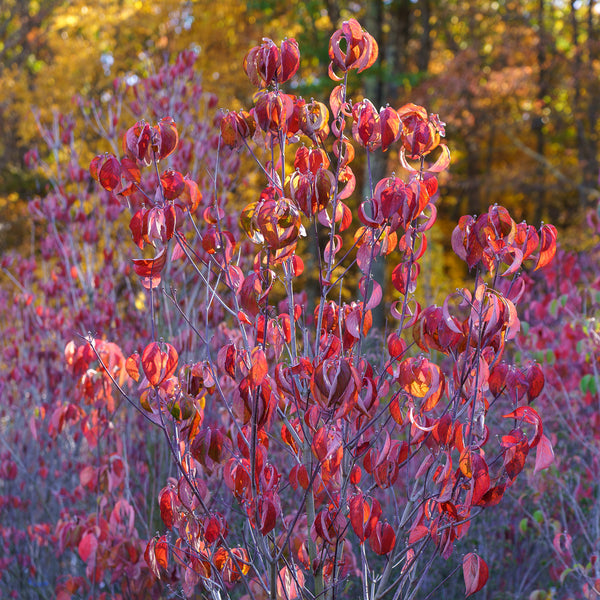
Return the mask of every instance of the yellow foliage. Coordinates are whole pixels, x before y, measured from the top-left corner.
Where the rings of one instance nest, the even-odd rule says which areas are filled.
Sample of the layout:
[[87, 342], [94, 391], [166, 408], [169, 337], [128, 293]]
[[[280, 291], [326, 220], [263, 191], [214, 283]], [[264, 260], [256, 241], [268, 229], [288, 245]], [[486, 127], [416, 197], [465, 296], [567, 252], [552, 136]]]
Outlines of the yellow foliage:
[[242, 58], [255, 35], [248, 31], [244, 2], [233, 0], [221, 4], [204, 0], [176, 5], [166, 0], [143, 2], [136, 0], [102, 0], [92, 3], [85, 0], [76, 0], [57, 7], [48, 19], [44, 31], [36, 33], [39, 51], [32, 59], [37, 67], [26, 69], [16, 65], [0, 74], [8, 108], [4, 115], [16, 123], [16, 134], [24, 146], [37, 137], [37, 129], [31, 114], [32, 107], [39, 108], [43, 122], [49, 122], [53, 111], [69, 112], [78, 110], [72, 100], [77, 94], [96, 99], [110, 93], [113, 79], [130, 73], [143, 76], [155, 71], [165, 58], [192, 46], [199, 51], [198, 67], [205, 75], [206, 90], [217, 92], [227, 106], [232, 96], [241, 97], [245, 103], [252, 89], [239, 75]]

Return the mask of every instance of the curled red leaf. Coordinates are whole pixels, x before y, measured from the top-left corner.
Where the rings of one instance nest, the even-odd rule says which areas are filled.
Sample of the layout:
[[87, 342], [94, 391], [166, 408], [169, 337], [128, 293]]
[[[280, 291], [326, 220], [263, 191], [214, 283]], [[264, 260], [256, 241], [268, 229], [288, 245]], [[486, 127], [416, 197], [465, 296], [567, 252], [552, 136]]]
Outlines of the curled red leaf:
[[474, 553], [468, 553], [463, 559], [463, 573], [465, 584], [465, 594], [467, 597], [481, 590], [485, 585], [488, 579], [489, 574], [488, 567], [484, 560]]

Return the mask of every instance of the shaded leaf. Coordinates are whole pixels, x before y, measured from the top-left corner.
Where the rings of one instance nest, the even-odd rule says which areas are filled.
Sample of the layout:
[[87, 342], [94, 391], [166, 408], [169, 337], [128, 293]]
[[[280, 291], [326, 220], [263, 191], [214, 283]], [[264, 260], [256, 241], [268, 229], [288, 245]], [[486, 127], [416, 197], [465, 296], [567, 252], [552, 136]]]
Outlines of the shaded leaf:
[[541, 435], [539, 443], [537, 446], [534, 473], [536, 473], [541, 470], [548, 468], [554, 463], [554, 453], [552, 444], [548, 437], [544, 435]]
[[463, 573], [465, 584], [465, 596], [467, 597], [482, 589], [485, 585], [488, 579], [489, 574], [487, 565], [484, 560], [474, 553], [468, 553], [463, 559]]

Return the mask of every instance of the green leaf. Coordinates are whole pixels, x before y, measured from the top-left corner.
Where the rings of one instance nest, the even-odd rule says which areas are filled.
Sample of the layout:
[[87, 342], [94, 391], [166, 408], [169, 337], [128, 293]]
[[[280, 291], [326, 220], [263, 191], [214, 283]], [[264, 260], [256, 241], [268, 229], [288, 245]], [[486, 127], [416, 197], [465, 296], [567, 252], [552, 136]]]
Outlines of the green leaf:
[[580, 381], [579, 387], [582, 394], [584, 394], [588, 391], [589, 387], [589, 383], [591, 376], [592, 375], [587, 374], [582, 377]]
[[526, 518], [522, 518], [519, 524], [519, 529], [522, 534], [525, 535], [527, 531], [528, 527], [528, 519]]

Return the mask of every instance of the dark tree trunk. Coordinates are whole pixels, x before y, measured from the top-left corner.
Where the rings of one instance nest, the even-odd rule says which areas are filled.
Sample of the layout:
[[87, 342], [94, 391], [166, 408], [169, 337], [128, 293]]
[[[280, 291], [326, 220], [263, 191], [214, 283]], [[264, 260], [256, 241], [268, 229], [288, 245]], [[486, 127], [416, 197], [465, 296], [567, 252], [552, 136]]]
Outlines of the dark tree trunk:
[[[375, 72], [375, 76], [367, 76], [365, 84], [365, 96], [369, 98], [378, 109], [389, 103], [396, 105], [399, 94], [399, 85], [403, 74], [407, 73], [409, 67], [407, 50], [410, 41], [412, 20], [415, 4], [409, 0], [392, 0], [387, 10], [383, 0], [374, 0], [368, 4], [365, 24], [365, 28], [378, 40], [380, 53], [379, 62], [380, 67]], [[421, 12], [422, 33], [420, 37], [420, 48], [413, 62], [421, 72], [428, 71], [431, 54], [431, 0], [422, 0], [419, 5]], [[378, 150], [370, 155], [370, 174], [365, 172], [363, 192], [363, 198], [371, 197], [370, 180], [374, 186], [380, 179], [388, 175], [388, 162], [389, 154]], [[373, 277], [385, 292], [386, 284], [385, 261], [381, 258], [376, 261], [373, 270]], [[385, 326], [383, 305], [373, 311], [373, 325], [382, 331]], [[387, 35], [384, 30], [384, 24], [389, 28]]]

